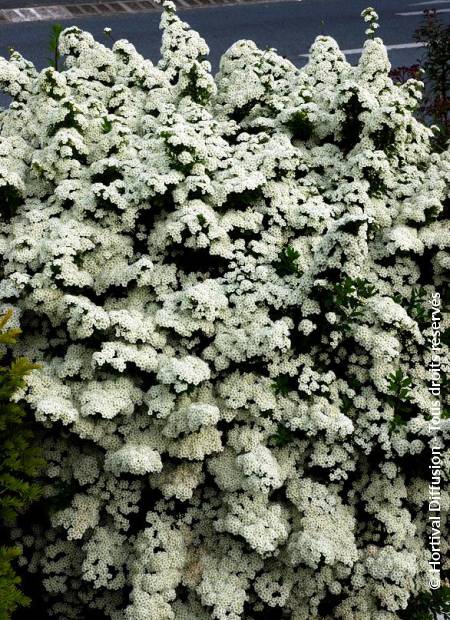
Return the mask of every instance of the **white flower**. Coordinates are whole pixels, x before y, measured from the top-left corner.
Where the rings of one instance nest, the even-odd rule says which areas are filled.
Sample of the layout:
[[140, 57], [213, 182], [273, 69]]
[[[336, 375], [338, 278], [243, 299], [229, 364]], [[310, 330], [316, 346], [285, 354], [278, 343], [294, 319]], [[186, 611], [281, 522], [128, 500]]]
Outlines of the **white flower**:
[[117, 451], [107, 454], [105, 458], [105, 470], [117, 473], [115, 474], [128, 473], [139, 475], [148, 473], [161, 471], [162, 467], [161, 459], [158, 452], [144, 445], [126, 445]]
[[[320, 618], [394, 620], [427, 590], [428, 475], [426, 449], [432, 436], [429, 382], [432, 296], [447, 284], [450, 265], [447, 204], [450, 154], [433, 152], [433, 133], [412, 115], [424, 90], [416, 79], [399, 86], [392, 82], [386, 48], [376, 35], [378, 16], [371, 7], [362, 13], [369, 37], [356, 67], [349, 64], [334, 39], [320, 35], [312, 45], [309, 61], [301, 70], [271, 49], [261, 50], [251, 41], [238, 41], [222, 56], [218, 74], [213, 78], [205, 41], [177, 16], [174, 3], [163, 0], [161, 60], [155, 66], [124, 39], [105, 46], [75, 26], [63, 30], [59, 39], [62, 66], [39, 71], [16, 52], [0, 62], [0, 88], [14, 100], [0, 115], [0, 313], [14, 305], [15, 326], [24, 329], [16, 353], [41, 363], [13, 399], [24, 402], [41, 429], [47, 466], [43, 476], [44, 498], [54, 508], [48, 529], [22, 519], [13, 542], [25, 550], [20, 562], [39, 582], [48, 617], [124, 620], [243, 620], [269, 614], [300, 620]], [[442, 375], [449, 372], [448, 347], [442, 338]], [[449, 509], [450, 495], [442, 485], [442, 515]], [[443, 443], [450, 424], [441, 420]], [[442, 472], [450, 465], [442, 450]], [[442, 312], [442, 334], [449, 318]]]

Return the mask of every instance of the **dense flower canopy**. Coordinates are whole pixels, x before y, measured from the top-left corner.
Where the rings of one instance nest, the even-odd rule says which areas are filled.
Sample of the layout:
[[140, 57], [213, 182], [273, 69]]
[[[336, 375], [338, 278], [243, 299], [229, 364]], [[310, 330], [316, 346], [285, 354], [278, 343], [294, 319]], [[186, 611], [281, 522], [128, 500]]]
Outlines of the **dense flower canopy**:
[[[14, 102], [0, 114], [0, 311], [12, 306], [27, 335], [18, 352], [43, 364], [22, 394], [46, 431], [47, 487], [51, 523], [16, 529], [29, 571], [42, 579], [47, 615], [61, 619], [162, 620], [256, 620], [260, 618], [396, 620], [412, 599], [428, 588], [427, 498], [433, 397], [428, 390], [430, 297], [445, 288], [449, 271], [448, 199], [449, 152], [433, 153], [430, 143], [432, 132], [412, 117], [422, 90], [419, 81], [394, 86], [381, 39], [367, 40], [358, 66], [350, 66], [332, 38], [321, 36], [313, 44], [308, 64], [300, 70], [271, 49], [263, 51], [250, 41], [239, 41], [224, 54], [217, 77], [212, 78], [205, 41], [177, 17], [172, 3], [165, 2], [161, 59], [156, 66], [141, 57], [130, 43], [120, 40], [109, 49], [78, 28], [66, 28], [59, 41], [65, 68], [39, 71], [16, 52], [0, 62], [1, 87]], [[439, 438], [445, 477], [450, 461], [444, 445], [450, 423], [443, 418]], [[442, 531], [448, 532], [449, 490], [442, 489]]]

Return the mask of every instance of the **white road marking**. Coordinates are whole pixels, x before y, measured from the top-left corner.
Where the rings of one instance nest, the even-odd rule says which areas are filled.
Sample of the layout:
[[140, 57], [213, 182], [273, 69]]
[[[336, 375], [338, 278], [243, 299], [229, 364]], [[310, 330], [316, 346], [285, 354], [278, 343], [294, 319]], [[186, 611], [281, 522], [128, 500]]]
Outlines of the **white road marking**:
[[449, 4], [450, 0], [427, 0], [427, 1], [411, 3], [410, 2], [410, 6], [424, 6], [428, 5], [445, 4]]
[[[420, 16], [424, 14], [424, 12], [422, 11], [412, 11], [408, 12], [401, 12], [395, 14], [398, 16]], [[437, 14], [450, 12], [450, 8], [445, 8], [441, 9], [437, 9], [436, 12]]]
[[[416, 43], [407, 43], [387, 45], [385, 46], [387, 50], [403, 49], [407, 49], [424, 47], [426, 43], [418, 42]], [[363, 53], [363, 48], [355, 48], [353, 49], [341, 50], [344, 55], [354, 55]], [[311, 54], [299, 54], [299, 56], [304, 57], [309, 57]]]
[[[51, 20], [56, 18], [61, 19], [68, 19], [89, 18], [93, 16], [119, 14], [136, 14], [156, 11], [160, 12], [163, 8], [154, 0], [127, 0], [103, 2], [97, 5], [90, 0], [80, 0], [79, 4], [65, 5], [61, 4], [36, 6], [30, 8], [0, 9], [0, 26], [6, 23], [13, 23]], [[212, 6], [226, 6], [238, 4], [261, 4], [271, 2], [282, 2], [286, 0], [175, 0], [176, 4], [184, 8], [194, 9]]]

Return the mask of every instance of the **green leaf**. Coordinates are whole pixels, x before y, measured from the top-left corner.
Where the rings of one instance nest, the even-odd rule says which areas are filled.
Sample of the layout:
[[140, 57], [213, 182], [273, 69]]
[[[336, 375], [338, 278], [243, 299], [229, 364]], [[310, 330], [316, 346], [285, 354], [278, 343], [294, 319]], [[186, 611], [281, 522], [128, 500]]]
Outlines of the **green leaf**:
[[59, 39], [62, 32], [64, 28], [61, 24], [54, 24], [51, 29], [51, 32], [49, 44], [49, 48], [52, 53], [52, 56], [49, 60], [49, 64], [56, 70], [58, 70], [58, 62], [61, 56], [59, 50]]
[[295, 385], [292, 385], [292, 378], [288, 375], [279, 375], [274, 381], [271, 385], [272, 390], [274, 391], [277, 396], [279, 394], [285, 396], [291, 391], [296, 390]]
[[270, 437], [274, 443], [277, 447], [282, 447], [293, 441], [295, 437], [291, 430], [281, 425], [280, 425], [276, 433]]
[[277, 274], [281, 277], [298, 273], [297, 259], [301, 256], [293, 247], [289, 246], [283, 249], [275, 266]]
[[8, 345], [11, 345], [15, 344], [17, 337], [21, 334], [21, 330], [18, 328], [12, 328], [6, 331], [3, 330], [7, 324], [12, 317], [13, 311], [10, 307], [3, 316], [0, 316], [0, 334], [0, 343]]
[[107, 117], [103, 118], [101, 129], [102, 127], [102, 132], [105, 134], [109, 133], [112, 129], [112, 123]]

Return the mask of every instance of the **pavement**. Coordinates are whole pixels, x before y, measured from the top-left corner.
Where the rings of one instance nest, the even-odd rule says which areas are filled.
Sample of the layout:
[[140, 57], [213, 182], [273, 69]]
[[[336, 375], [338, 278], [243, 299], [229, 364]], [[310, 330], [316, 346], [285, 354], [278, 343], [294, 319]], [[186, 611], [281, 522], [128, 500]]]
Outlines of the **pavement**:
[[[262, 3], [245, 0], [229, 0], [237, 3], [230, 5], [214, 5], [225, 0], [202, 0], [211, 3], [207, 6], [179, 9], [179, 15], [203, 36], [210, 47], [213, 70], [217, 70], [220, 57], [231, 44], [240, 39], [252, 39], [262, 48], [270, 46], [299, 66], [306, 62], [308, 50], [317, 35], [326, 34], [333, 36], [352, 63], [356, 63], [365, 38], [365, 25], [359, 15], [371, 0], [284, 0]], [[104, 40], [103, 29], [111, 26], [114, 39], [126, 38], [134, 44], [139, 52], [153, 61], [158, 61], [160, 47], [159, 12], [154, 3], [148, 2], [153, 8], [136, 12], [104, 13], [59, 19], [48, 18], [42, 21], [0, 21], [0, 55], [7, 56], [8, 47], [14, 47], [40, 68], [47, 66], [49, 33], [52, 23], [60, 23], [65, 26], [76, 25], [93, 33], [95, 37]], [[437, 8], [445, 22], [450, 22], [450, 0], [419, 1], [415, 0], [375, 0], [375, 7], [380, 17], [379, 34], [388, 46], [392, 66], [415, 64], [423, 51], [413, 39], [413, 33], [422, 18], [424, 8]], [[87, 3], [100, 6], [116, 4], [110, 0], [107, 4], [94, 0], [0, 0], [0, 11], [35, 6], [51, 5], [61, 8]], [[178, 0], [185, 6], [194, 6], [200, 0]]]

